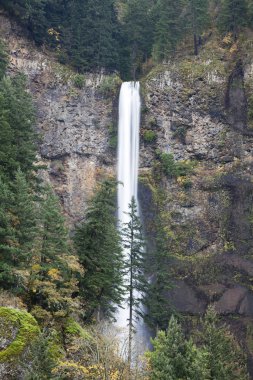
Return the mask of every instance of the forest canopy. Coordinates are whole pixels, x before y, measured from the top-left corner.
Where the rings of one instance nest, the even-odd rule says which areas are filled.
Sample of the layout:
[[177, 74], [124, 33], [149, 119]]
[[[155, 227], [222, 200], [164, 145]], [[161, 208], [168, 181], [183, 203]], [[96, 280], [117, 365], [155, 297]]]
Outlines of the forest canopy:
[[236, 40], [241, 28], [253, 26], [253, 9], [252, 0], [110, 0], [73, 0], [69, 1], [63, 0], [1, 0], [0, 3], [8, 13], [26, 28], [37, 44], [44, 44], [56, 50], [60, 62], [70, 64], [79, 72], [105, 69], [109, 72], [119, 71], [123, 79], [137, 78], [141, 73], [143, 64], [149, 61], [159, 62], [170, 59], [180, 47], [182, 41], [187, 40], [192, 47], [193, 54], [197, 55], [203, 41], [203, 36], [210, 31], [210, 28], [216, 28], [222, 36], [230, 32]]

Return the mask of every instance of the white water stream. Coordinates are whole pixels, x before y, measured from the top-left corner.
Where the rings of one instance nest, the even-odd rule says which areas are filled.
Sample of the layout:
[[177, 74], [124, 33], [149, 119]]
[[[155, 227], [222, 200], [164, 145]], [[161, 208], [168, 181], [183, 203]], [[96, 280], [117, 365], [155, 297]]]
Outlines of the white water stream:
[[[132, 197], [134, 197], [139, 211], [138, 198], [138, 179], [139, 157], [139, 144], [140, 122], [141, 110], [140, 87], [139, 82], [126, 82], [122, 84], [120, 93], [119, 106], [118, 142], [118, 180], [120, 183], [118, 186], [118, 218], [121, 226], [129, 222], [129, 216], [125, 213], [129, 213], [129, 207]], [[134, 341], [135, 346], [138, 351], [143, 353], [149, 344], [150, 335], [142, 319], [140, 319], [135, 324], [136, 335]], [[127, 336], [129, 321], [129, 307], [126, 301], [116, 316], [116, 324]], [[130, 279], [126, 276], [126, 282]], [[138, 293], [134, 295], [138, 298]], [[126, 251], [124, 254], [127, 255]]]
[[[137, 196], [138, 182], [139, 150], [139, 140], [140, 118], [141, 103], [139, 91], [139, 82], [126, 82], [122, 84], [120, 93], [119, 106], [118, 144], [118, 180], [120, 183], [118, 187], [118, 218], [121, 225], [129, 222], [129, 216], [125, 213], [129, 213], [129, 207], [132, 197], [134, 197], [138, 207], [138, 200]], [[117, 314], [117, 325], [122, 328], [127, 328], [129, 316], [129, 308], [126, 302]]]

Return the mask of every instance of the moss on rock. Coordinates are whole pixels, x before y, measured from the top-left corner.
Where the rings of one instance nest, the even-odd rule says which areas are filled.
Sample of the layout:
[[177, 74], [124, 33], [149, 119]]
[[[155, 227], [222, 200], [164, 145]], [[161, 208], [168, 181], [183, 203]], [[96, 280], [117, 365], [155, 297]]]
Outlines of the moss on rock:
[[13, 360], [22, 354], [27, 345], [37, 337], [40, 331], [39, 327], [36, 321], [32, 315], [24, 311], [16, 309], [4, 307], [0, 307], [0, 318], [1, 322], [0, 329], [0, 335], [4, 337], [7, 332], [7, 341], [10, 336], [11, 327], [13, 330], [17, 330], [14, 338], [7, 347], [0, 351], [0, 363], [8, 362]]

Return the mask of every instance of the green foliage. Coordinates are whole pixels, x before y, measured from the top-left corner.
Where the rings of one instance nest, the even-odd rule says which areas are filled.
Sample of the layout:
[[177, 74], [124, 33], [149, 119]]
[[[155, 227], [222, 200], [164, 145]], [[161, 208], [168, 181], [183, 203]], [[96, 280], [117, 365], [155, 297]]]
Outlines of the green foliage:
[[116, 305], [119, 305], [122, 299], [122, 295], [123, 291], [122, 287], [123, 283], [122, 270], [122, 252], [119, 235], [116, 226], [116, 220], [114, 216], [115, 210], [114, 200], [116, 185], [114, 181], [106, 181], [101, 184], [100, 188], [91, 201], [87, 211], [85, 221], [77, 228], [74, 240], [78, 256], [85, 272], [80, 279], [80, 293], [85, 303], [84, 319], [90, 319], [95, 311], [100, 308], [105, 315], [110, 317], [115, 310]]
[[114, 74], [113, 75], [107, 76], [104, 77], [99, 87], [99, 92], [102, 96], [107, 97], [111, 97], [117, 95], [117, 94], [119, 91], [120, 86], [122, 82], [118, 75]]
[[147, 353], [150, 369], [150, 380], [176, 380], [180, 379], [195, 380], [201, 379], [216, 380], [230, 380], [234, 379], [249, 380], [245, 355], [233, 336], [225, 325], [221, 326], [216, 313], [210, 308], [201, 322], [198, 335], [186, 339], [181, 326], [172, 315], [167, 332], [160, 331], [157, 336], [153, 341], [154, 351]]
[[209, 379], [218, 380], [229, 380], [233, 379], [248, 380], [249, 378], [247, 371], [246, 357], [238, 343], [234, 337], [229, 331], [226, 325], [220, 325], [218, 317], [213, 309], [209, 308], [202, 323], [203, 327], [199, 337], [203, 346], [208, 354], [208, 366], [211, 375]]
[[222, 0], [221, 4], [221, 8], [219, 16], [218, 24], [220, 31], [224, 33], [229, 32], [233, 33], [234, 38], [237, 38], [239, 30], [243, 27], [247, 25], [247, 4], [246, 0]]
[[13, 179], [15, 171], [19, 168], [25, 173], [32, 171], [34, 168], [34, 163], [36, 160], [35, 154], [36, 150], [35, 145], [35, 133], [34, 131], [35, 115], [31, 97], [26, 90], [26, 81], [23, 75], [19, 75], [11, 79], [8, 77], [3, 78], [0, 84], [0, 121], [1, 125], [0, 132], [0, 170]]
[[109, 145], [111, 149], [115, 151], [117, 149], [118, 143], [118, 128], [116, 123], [113, 124], [108, 126], [109, 132]]
[[51, 347], [51, 337], [46, 335], [44, 331], [38, 338], [34, 340], [27, 350], [23, 359], [20, 363], [22, 374], [22, 378], [25, 380], [43, 380], [56, 379], [53, 375], [52, 371], [56, 366], [56, 362], [52, 356], [50, 349]]
[[143, 138], [146, 143], [151, 143], [155, 142], [157, 137], [155, 132], [151, 130], [145, 130], [143, 134]]
[[81, 74], [76, 74], [73, 79], [74, 86], [80, 89], [82, 89], [85, 85], [85, 76]]
[[127, 50], [127, 54], [129, 58], [131, 63], [130, 72], [130, 78], [134, 79], [140, 74], [141, 70], [141, 66], [144, 61], [151, 55], [153, 39], [154, 26], [153, 15], [151, 11], [153, 5], [153, 1], [149, 0], [129, 0], [126, 5], [126, 11], [124, 17], [124, 32], [126, 36]]
[[8, 61], [8, 57], [6, 52], [5, 47], [1, 40], [0, 41], [0, 80], [2, 79], [5, 73]]
[[1, 307], [0, 312], [1, 327], [0, 328], [1, 332], [1, 336], [5, 336], [6, 329], [10, 328], [14, 329], [17, 328], [17, 334], [8, 346], [4, 349], [0, 351], [0, 363], [11, 361], [22, 354], [26, 347], [38, 336], [40, 331], [37, 323], [35, 319], [27, 312], [9, 308]]
[[160, 331], [157, 336], [152, 342], [154, 346], [154, 351], [147, 354], [149, 360], [149, 364], [151, 368], [150, 380], [173, 380], [184, 379], [190, 380], [209, 379], [209, 373], [207, 363], [207, 356], [204, 350], [198, 349], [191, 339], [185, 339], [182, 328], [173, 316], [172, 316], [170, 320], [167, 332]]
[[180, 16], [182, 11], [182, 1], [174, 0], [158, 0], [154, 12], [157, 17], [157, 21], [155, 27], [155, 33], [153, 49], [153, 54], [154, 58], [158, 61], [162, 61], [172, 55], [175, 51], [177, 44], [182, 36], [182, 28]]
[[186, 176], [193, 173], [194, 169], [196, 166], [196, 162], [194, 161], [175, 161], [173, 155], [174, 154], [166, 153], [158, 151], [157, 154], [158, 159], [161, 165], [162, 172], [167, 176], [171, 178], [175, 177], [176, 178], [182, 176]]
[[129, 205], [128, 222], [122, 225], [122, 236], [125, 259], [124, 268], [127, 275], [126, 292], [127, 290], [127, 301], [129, 305], [129, 351], [128, 356], [129, 362], [131, 362], [132, 348], [132, 342], [136, 315], [142, 314], [140, 308], [143, 295], [147, 288], [147, 282], [144, 273], [144, 257], [145, 247], [140, 220], [138, 216], [136, 203], [133, 196]]
[[[168, 301], [168, 290], [171, 288], [172, 280], [169, 269], [171, 260], [171, 246], [173, 242], [174, 236], [169, 227], [170, 225], [170, 214], [165, 211], [167, 200], [163, 191], [160, 189], [153, 188], [153, 200], [155, 208], [154, 231], [155, 231], [154, 244], [154, 252], [151, 253], [151, 257], [147, 262], [146, 266], [148, 266], [146, 270], [148, 274], [153, 275], [155, 272], [155, 277], [146, 290], [143, 301], [148, 311], [147, 315], [145, 315], [145, 319], [149, 326], [155, 329], [159, 328], [166, 329], [169, 317], [171, 315], [172, 311], [171, 307]], [[151, 273], [149, 267], [152, 267]]]

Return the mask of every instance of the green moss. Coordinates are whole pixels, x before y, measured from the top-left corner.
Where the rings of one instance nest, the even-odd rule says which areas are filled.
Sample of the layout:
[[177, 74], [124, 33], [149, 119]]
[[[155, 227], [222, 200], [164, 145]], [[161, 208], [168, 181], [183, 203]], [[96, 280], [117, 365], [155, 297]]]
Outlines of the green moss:
[[6, 349], [0, 351], [0, 363], [13, 360], [22, 353], [26, 346], [37, 337], [40, 332], [39, 326], [36, 321], [32, 315], [26, 312], [15, 309], [2, 307], [0, 309], [0, 318], [2, 322], [0, 329], [1, 336], [5, 336], [6, 327], [12, 326], [13, 328], [18, 330], [16, 336]]
[[84, 329], [72, 318], [68, 318], [65, 325], [65, 333], [67, 334], [79, 336], [85, 339], [91, 339], [91, 337], [88, 332]]

